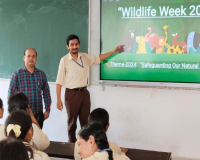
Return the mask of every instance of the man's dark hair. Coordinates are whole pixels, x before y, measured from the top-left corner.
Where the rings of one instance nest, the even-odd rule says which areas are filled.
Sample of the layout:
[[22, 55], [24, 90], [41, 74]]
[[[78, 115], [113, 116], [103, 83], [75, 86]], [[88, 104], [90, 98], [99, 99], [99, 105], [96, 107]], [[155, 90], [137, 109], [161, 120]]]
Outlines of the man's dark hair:
[[66, 40], [66, 43], [69, 47], [69, 42], [70, 40], [77, 39], [80, 45], [79, 37], [75, 35], [69, 35]]
[[24, 52], [24, 57], [26, 55], [26, 51], [27, 49], [31, 49], [35, 51], [36, 53], [36, 58], [37, 56], [37, 51], [33, 48], [27, 48]]
[[109, 115], [107, 111], [105, 109], [101, 108], [96, 108], [98, 109], [95, 109], [91, 112], [89, 116], [88, 123], [91, 123], [96, 122], [100, 124], [105, 131], [108, 124], [109, 126]]
[[23, 92], [16, 92], [12, 94], [8, 99], [8, 112], [10, 113], [14, 111], [15, 110], [26, 110], [28, 106], [29, 103], [28, 98]]
[[3, 102], [1, 98], [0, 99], [0, 110], [3, 106]]

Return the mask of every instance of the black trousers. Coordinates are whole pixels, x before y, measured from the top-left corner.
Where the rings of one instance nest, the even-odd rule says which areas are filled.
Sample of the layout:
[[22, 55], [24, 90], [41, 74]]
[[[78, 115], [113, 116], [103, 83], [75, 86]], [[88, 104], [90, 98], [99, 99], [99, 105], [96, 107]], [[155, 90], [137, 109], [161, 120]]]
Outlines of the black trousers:
[[41, 129], [43, 128], [44, 116], [43, 111], [35, 111], [37, 112], [33, 111], [34, 116], [38, 123]]

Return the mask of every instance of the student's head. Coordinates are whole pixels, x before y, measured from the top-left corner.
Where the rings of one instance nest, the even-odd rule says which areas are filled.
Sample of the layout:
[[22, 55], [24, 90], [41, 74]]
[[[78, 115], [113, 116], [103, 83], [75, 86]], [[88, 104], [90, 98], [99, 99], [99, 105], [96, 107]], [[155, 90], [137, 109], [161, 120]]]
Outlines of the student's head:
[[33, 48], [27, 48], [24, 52], [24, 58], [25, 66], [28, 67], [34, 67], [37, 61], [37, 51]]
[[8, 112], [10, 113], [15, 110], [26, 110], [28, 106], [29, 103], [28, 98], [23, 92], [16, 92], [12, 94], [8, 99]]
[[109, 115], [107, 111], [105, 109], [101, 108], [96, 108], [98, 109], [94, 109], [90, 114], [88, 119], [88, 123], [91, 123], [96, 122], [100, 124], [105, 131], [107, 131], [107, 130], [109, 126]]
[[0, 141], [0, 160], [29, 160], [28, 153], [27, 154], [27, 149], [24, 144], [20, 141], [14, 138], [7, 138], [7, 139]]
[[0, 99], [0, 110], [3, 106], [3, 102], [1, 98]]
[[[96, 152], [100, 151], [104, 149], [109, 149], [109, 144], [107, 138], [107, 137], [104, 130], [100, 124], [95, 122], [93, 123], [89, 123], [91, 124], [86, 125], [79, 131], [77, 139], [77, 143], [79, 146], [79, 153], [82, 159], [86, 158], [92, 155]], [[112, 151], [111, 150], [107, 150], [107, 151], [109, 155], [109, 160], [111, 160], [113, 159], [112, 155]]]
[[3, 118], [4, 109], [3, 106], [3, 102], [1, 98], [0, 99], [0, 119]]
[[66, 44], [68, 44], [66, 46], [70, 53], [73, 54], [77, 54], [79, 51], [80, 44], [79, 37], [75, 35], [69, 35], [66, 40]]
[[33, 134], [32, 121], [30, 116], [26, 111], [22, 110], [15, 110], [17, 111], [13, 111], [7, 118], [5, 124], [5, 133], [7, 137], [10, 137], [19, 139], [26, 142], [30, 142], [32, 138]]

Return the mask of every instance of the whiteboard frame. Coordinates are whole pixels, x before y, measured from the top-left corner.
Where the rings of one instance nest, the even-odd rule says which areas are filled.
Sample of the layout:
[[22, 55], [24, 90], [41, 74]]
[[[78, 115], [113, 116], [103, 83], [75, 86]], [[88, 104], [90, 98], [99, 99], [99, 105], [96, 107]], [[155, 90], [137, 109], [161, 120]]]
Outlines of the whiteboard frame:
[[106, 80], [99, 80], [99, 84], [106, 85], [111, 85], [128, 86], [140, 86], [157, 87], [162, 87], [160, 88], [164, 87], [181, 88], [189, 88], [193, 89], [198, 88], [199, 90], [200, 86], [200, 83], [177, 83], [171, 82], [173, 83], [165, 82], [151, 82], [135, 81], [122, 81]]
[[[111, 80], [107, 80], [101, 79], [101, 63], [100, 65], [99, 72], [100, 70], [99, 77], [99, 84], [104, 85], [109, 85], [126, 86], [138, 86], [143, 87], [141, 86], [148, 87], [157, 87], [164, 88], [162, 87], [179, 88], [184, 88], [195, 89], [199, 89], [200, 87], [200, 83], [182, 83], [176, 82], [178, 83], [172, 82], [164, 82], [142, 81], [127, 81]], [[100, 6], [99, 16], [100, 24], [99, 28], [100, 30], [100, 40], [101, 38], [101, 6], [102, 0], [99, 0]], [[101, 55], [101, 50], [100, 53]], [[101, 44], [100, 45], [101, 47]]]

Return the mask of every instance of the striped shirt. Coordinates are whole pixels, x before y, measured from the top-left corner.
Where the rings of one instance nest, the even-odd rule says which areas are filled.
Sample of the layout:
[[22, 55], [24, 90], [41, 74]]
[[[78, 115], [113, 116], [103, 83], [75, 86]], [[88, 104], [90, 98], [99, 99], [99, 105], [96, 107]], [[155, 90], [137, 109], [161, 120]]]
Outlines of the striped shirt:
[[43, 95], [45, 106], [45, 110], [46, 112], [50, 112], [51, 99], [49, 86], [47, 80], [46, 76], [44, 72], [40, 70], [35, 67], [34, 71], [35, 72], [31, 73], [27, 70], [25, 66], [22, 67], [22, 68], [14, 72], [12, 75], [9, 88], [8, 93], [9, 96], [15, 92], [19, 91], [24, 92], [27, 96], [29, 100], [29, 106], [31, 107], [32, 111], [43, 111], [43, 108], [42, 97]]

